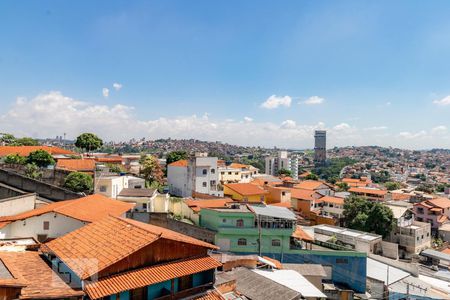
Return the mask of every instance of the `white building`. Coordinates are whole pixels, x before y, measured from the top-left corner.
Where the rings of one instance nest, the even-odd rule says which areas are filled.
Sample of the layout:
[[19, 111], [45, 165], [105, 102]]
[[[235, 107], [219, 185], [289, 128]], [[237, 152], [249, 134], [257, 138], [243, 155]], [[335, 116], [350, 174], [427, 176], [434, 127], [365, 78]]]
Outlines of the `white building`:
[[238, 183], [248, 183], [252, 181], [254, 176], [258, 176], [259, 172], [258, 168], [249, 165], [237, 163], [231, 163], [230, 165], [221, 167], [218, 168], [219, 172], [219, 180], [221, 184]]
[[219, 182], [219, 173], [217, 165], [217, 157], [209, 157], [205, 154], [199, 153], [187, 160], [183, 160], [172, 163], [167, 166], [167, 178], [169, 186], [169, 193], [176, 196], [183, 197], [190, 197], [197, 193], [206, 194], [223, 197], [223, 191], [219, 190], [218, 186]]
[[265, 172], [267, 175], [278, 176], [278, 172], [283, 169], [289, 170], [292, 174], [292, 178], [296, 180], [298, 179], [298, 156], [294, 155], [288, 155], [288, 151], [279, 151], [277, 156], [270, 156], [265, 158]]
[[91, 195], [79, 199], [56, 202], [19, 214], [0, 218], [0, 239], [23, 238], [33, 238], [41, 242], [45, 241], [50, 238], [56, 238], [66, 234], [87, 224], [101, 219], [109, 215], [119, 216], [124, 217], [126, 212], [133, 208], [134, 204], [126, 203], [108, 198], [101, 195]]
[[100, 175], [95, 178], [95, 188], [94, 190], [96, 194], [101, 194], [107, 197], [115, 199], [120, 193], [124, 188], [134, 188], [138, 189], [145, 188], [145, 180], [137, 177], [128, 175], [120, 176], [121, 175], [105, 176]]
[[169, 194], [161, 194], [155, 189], [151, 189], [123, 188], [116, 199], [121, 201], [135, 204], [133, 211], [138, 212], [150, 212], [167, 213], [169, 208]]

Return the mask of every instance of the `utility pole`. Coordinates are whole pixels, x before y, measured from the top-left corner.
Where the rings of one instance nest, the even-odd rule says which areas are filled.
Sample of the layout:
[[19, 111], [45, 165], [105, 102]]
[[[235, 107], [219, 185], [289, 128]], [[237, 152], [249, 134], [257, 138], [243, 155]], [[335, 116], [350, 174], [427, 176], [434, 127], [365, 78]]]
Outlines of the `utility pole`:
[[405, 282], [406, 286], [407, 284], [406, 291], [406, 299], [409, 300], [410, 298], [410, 286], [421, 291], [421, 292], [425, 293], [427, 292], [427, 288], [424, 288], [418, 285], [412, 284], [414, 283]]

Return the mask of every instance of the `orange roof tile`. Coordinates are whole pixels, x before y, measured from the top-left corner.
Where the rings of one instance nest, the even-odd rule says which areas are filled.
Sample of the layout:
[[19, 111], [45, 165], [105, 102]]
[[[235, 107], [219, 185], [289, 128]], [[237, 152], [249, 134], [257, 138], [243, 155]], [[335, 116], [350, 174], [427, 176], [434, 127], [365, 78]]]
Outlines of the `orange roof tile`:
[[292, 203], [290, 202], [280, 202], [278, 203], [273, 203], [269, 205], [271, 206], [284, 207], [288, 208], [292, 208]]
[[295, 184], [295, 188], [302, 189], [313, 190], [317, 189], [322, 185], [329, 186], [327, 183], [319, 181], [313, 180], [305, 180], [296, 185]]
[[198, 296], [196, 296], [193, 298], [191, 299], [196, 300], [223, 300], [227, 299], [225, 297], [221, 295], [219, 291], [214, 289], [215, 290], [209, 290], [203, 294]]
[[27, 156], [32, 152], [38, 150], [44, 150], [51, 154], [52, 155], [77, 155], [77, 153], [62, 148], [50, 146], [0, 146], [0, 157], [6, 156], [10, 154], [17, 154], [21, 156]]
[[224, 208], [228, 206], [226, 204], [234, 203], [233, 199], [228, 198], [224, 198], [226, 199], [210, 199], [200, 200], [188, 199], [184, 200], [187, 206], [191, 208], [194, 212], [198, 212], [203, 208]]
[[312, 237], [307, 233], [299, 226], [297, 226], [295, 231], [293, 232], [292, 237], [306, 241], [314, 241], [314, 238]]
[[445, 215], [441, 215], [437, 220], [437, 222], [442, 224], [443, 223], [447, 221], [448, 219], [449, 218]]
[[232, 163], [228, 166], [231, 168], [242, 169], [246, 169], [250, 167], [249, 165], [237, 163]]
[[252, 195], [258, 195], [265, 194], [268, 192], [261, 187], [250, 183], [234, 183], [232, 184], [226, 184], [223, 186], [227, 187], [232, 190], [241, 195], [249, 196]]
[[397, 193], [393, 192], [392, 194], [391, 192], [392, 200], [396, 201], [409, 200], [411, 197], [411, 195], [403, 193]]
[[275, 265], [277, 269], [283, 269], [283, 267], [280, 261], [277, 260], [266, 256], [263, 256], [263, 258], [271, 262]]
[[109, 216], [101, 220], [87, 225], [68, 234], [51, 241], [42, 246], [42, 251], [54, 253], [59, 258], [83, 280], [95, 274], [109, 266], [127, 257], [131, 254], [160, 239], [166, 239], [213, 249], [218, 249], [218, 247], [182, 234], [160, 227], [144, 223], [129, 219]]
[[378, 195], [383, 196], [387, 194], [388, 192], [385, 190], [374, 189], [366, 188], [362, 188], [354, 187], [356, 188], [351, 188], [350, 187], [349, 192], [360, 193]]
[[175, 167], [187, 167], [188, 163], [188, 161], [186, 160], [179, 160], [174, 162], [173, 162], [168, 165], [168, 166]]
[[56, 169], [63, 169], [71, 171], [94, 171], [96, 166], [94, 160], [90, 159], [59, 159], [56, 165]]
[[114, 157], [100, 157], [94, 158], [95, 161], [105, 163], [121, 163], [123, 162], [123, 158], [118, 156]]
[[435, 206], [442, 208], [449, 208], [450, 206], [450, 199], [446, 198], [433, 198], [435, 199], [428, 200], [428, 202]]
[[301, 189], [296, 188], [292, 188], [290, 189], [291, 193], [291, 198], [293, 198], [303, 200], [307, 200], [312, 201], [316, 199], [312, 196], [317, 193], [316, 192], [311, 190]]
[[57, 213], [85, 222], [91, 222], [99, 220], [109, 215], [119, 216], [123, 214], [134, 207], [134, 203], [127, 203], [120, 201], [111, 199], [105, 196], [98, 194], [87, 196], [82, 198], [51, 203], [30, 211], [11, 216], [0, 217], [0, 224], [4, 222], [11, 222], [21, 220], [51, 212]]
[[[0, 259], [11, 273], [11, 274], [20, 285], [24, 286], [21, 290], [19, 298], [22, 299], [61, 299], [75, 297], [80, 297], [85, 294], [81, 291], [76, 291], [66, 284], [52, 269], [37, 252], [29, 251], [23, 252], [0, 252]], [[0, 285], [3, 286], [5, 279], [0, 279]]]
[[344, 199], [342, 198], [329, 196], [325, 196], [319, 199], [323, 202], [338, 204], [341, 205], [345, 204], [344, 203]]
[[450, 248], [447, 248], [443, 250], [442, 249], [441, 253], [448, 254], [450, 255]]
[[210, 256], [206, 256], [176, 261], [154, 266], [146, 267], [102, 278], [97, 281], [86, 282], [85, 290], [91, 299], [97, 299], [124, 291], [135, 289], [162, 282], [172, 279], [208, 270], [214, 269], [222, 265], [222, 264]]

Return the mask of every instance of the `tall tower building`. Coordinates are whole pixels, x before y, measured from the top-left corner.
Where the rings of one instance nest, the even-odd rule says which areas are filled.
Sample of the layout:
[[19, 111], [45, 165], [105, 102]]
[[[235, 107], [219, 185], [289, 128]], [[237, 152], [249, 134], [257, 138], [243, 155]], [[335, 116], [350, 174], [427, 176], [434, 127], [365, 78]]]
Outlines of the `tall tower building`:
[[316, 130], [314, 136], [315, 140], [314, 155], [314, 162], [319, 165], [321, 165], [325, 164], [326, 160], [326, 131], [324, 130]]

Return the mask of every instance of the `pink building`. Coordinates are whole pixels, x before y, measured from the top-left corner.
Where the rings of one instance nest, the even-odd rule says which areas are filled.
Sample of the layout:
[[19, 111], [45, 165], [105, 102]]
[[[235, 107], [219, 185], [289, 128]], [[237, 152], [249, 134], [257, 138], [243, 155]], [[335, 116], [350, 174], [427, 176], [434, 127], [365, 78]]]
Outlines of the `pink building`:
[[428, 200], [418, 203], [414, 205], [415, 219], [417, 221], [430, 223], [433, 230], [437, 230], [442, 224], [449, 222], [450, 216], [450, 199], [446, 198], [437, 198]]

